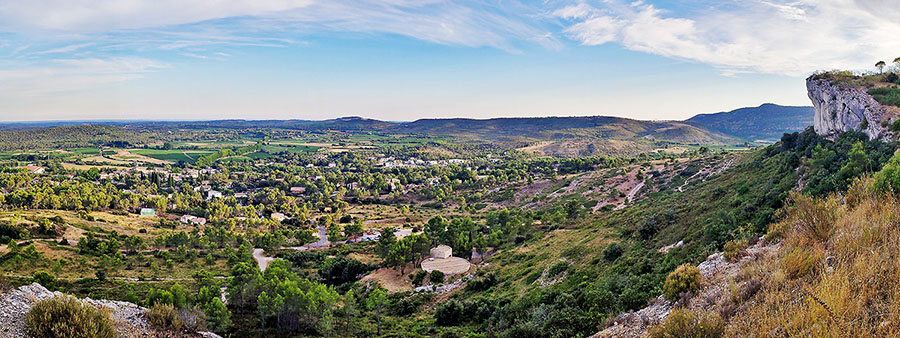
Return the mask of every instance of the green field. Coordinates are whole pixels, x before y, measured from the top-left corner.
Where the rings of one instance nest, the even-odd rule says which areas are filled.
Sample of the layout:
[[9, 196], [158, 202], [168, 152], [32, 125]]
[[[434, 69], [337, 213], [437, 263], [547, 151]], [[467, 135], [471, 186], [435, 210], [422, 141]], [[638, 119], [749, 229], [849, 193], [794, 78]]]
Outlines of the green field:
[[263, 149], [267, 152], [271, 154], [284, 152], [295, 153], [313, 153], [317, 152], [322, 147], [303, 145], [296, 145], [289, 143], [276, 143], [269, 145], [263, 146]]
[[271, 158], [276, 156], [274, 155], [269, 153], [263, 152], [254, 152], [256, 153], [251, 153], [246, 155], [246, 157], [253, 159], [266, 159]]
[[200, 151], [192, 150], [188, 151], [182, 150], [170, 150], [148, 149], [141, 149], [130, 151], [133, 153], [146, 156], [157, 159], [175, 162], [185, 162], [192, 163], [196, 161], [199, 156], [207, 155], [213, 153], [212, 151]]
[[95, 155], [99, 154], [98, 149], [95, 147], [89, 147], [85, 148], [80, 148], [70, 149], [71, 152], [74, 152], [83, 155]]

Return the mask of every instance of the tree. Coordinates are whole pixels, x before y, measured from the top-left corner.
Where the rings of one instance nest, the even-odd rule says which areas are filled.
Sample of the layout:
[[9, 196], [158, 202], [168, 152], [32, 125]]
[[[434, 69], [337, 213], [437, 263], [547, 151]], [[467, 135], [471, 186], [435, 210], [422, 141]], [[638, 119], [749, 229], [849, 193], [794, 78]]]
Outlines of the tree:
[[387, 255], [384, 259], [384, 265], [388, 267], [395, 267], [400, 266], [401, 269], [400, 274], [402, 275], [405, 269], [405, 265], [407, 258], [408, 247], [405, 242], [401, 241], [394, 244]]
[[432, 241], [432, 245], [434, 245], [443, 237], [446, 230], [447, 224], [441, 216], [435, 216], [429, 220], [425, 226], [424, 231], [426, 236]]
[[358, 219], [354, 219], [352, 223], [349, 224], [344, 227], [344, 232], [346, 236], [357, 236], [361, 235], [363, 231], [363, 227], [362, 220]]
[[187, 295], [184, 289], [181, 285], [176, 282], [170, 289], [170, 293], [172, 294], [173, 298], [173, 304], [176, 309], [180, 309], [184, 308], [187, 304]]
[[212, 330], [218, 332], [223, 332], [231, 326], [231, 313], [218, 297], [216, 297], [206, 304], [205, 310], [208, 322]]
[[395, 230], [393, 227], [386, 227], [381, 230], [379, 238], [376, 244], [376, 250], [379, 255], [383, 258], [387, 257], [391, 249], [396, 241], [396, 238], [394, 234]]
[[352, 289], [346, 292], [344, 296], [343, 305], [343, 312], [346, 320], [345, 325], [345, 330], [352, 335], [352, 324], [355, 319], [359, 314], [359, 305], [354, 292]]
[[228, 291], [228, 295], [230, 299], [230, 304], [236, 304], [240, 307], [243, 307], [246, 303], [246, 299], [251, 290], [251, 284], [260, 278], [260, 269], [255, 265], [251, 265], [245, 262], [241, 262], [234, 266], [231, 273], [232, 277]]
[[142, 249], [145, 247], [143, 238], [133, 235], [125, 238], [124, 242], [124, 246], [132, 253]]
[[878, 61], [875, 65], [875, 67], [879, 69], [879, 73], [883, 73], [883, 69], [886, 65], [886, 62], [884, 61]]
[[274, 317], [280, 313], [283, 305], [283, 300], [279, 294], [274, 297], [269, 297], [267, 293], [264, 291], [259, 294], [257, 301], [257, 310], [259, 315], [262, 326], [265, 327], [267, 319]]
[[366, 300], [366, 307], [370, 310], [375, 311], [376, 318], [377, 324], [377, 335], [380, 336], [381, 328], [381, 320], [380, 322], [381, 312], [382, 308], [386, 305], [386, 296], [383, 290], [379, 288], [377, 288], [370, 292]]
[[853, 145], [851, 150], [848, 155], [848, 162], [842, 167], [838, 173], [840, 177], [846, 181], [846, 183], [862, 174], [862, 173], [871, 171], [871, 160], [865, 151], [862, 142], [858, 142]]
[[8, 243], [8, 249], [10, 254], [14, 255], [18, 254], [20, 249], [15, 239], [10, 239], [10, 241]]
[[898, 57], [894, 59], [893, 62], [898, 68], [899, 70], [900, 68], [900, 57]]

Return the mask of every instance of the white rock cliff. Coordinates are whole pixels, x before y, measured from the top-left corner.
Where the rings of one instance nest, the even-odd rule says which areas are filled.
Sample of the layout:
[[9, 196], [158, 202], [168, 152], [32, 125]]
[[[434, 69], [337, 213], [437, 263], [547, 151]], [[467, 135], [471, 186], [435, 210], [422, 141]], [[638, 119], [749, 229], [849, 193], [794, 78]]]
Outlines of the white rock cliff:
[[880, 104], [862, 88], [847, 85], [833, 84], [828, 79], [817, 79], [812, 77], [807, 80], [808, 95], [814, 105], [814, 129], [820, 135], [831, 137], [841, 132], [855, 130], [861, 131], [868, 135], [871, 140], [879, 139], [884, 140], [890, 139], [893, 133], [888, 128], [891, 122], [887, 115], [887, 108]]

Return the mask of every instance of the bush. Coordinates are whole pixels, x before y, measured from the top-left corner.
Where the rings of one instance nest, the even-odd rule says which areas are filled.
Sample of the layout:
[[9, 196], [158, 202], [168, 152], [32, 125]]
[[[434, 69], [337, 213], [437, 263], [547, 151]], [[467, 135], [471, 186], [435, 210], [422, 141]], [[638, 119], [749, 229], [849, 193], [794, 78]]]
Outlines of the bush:
[[621, 257], [624, 252], [623, 248], [617, 243], [612, 243], [604, 249], [603, 256], [608, 261], [614, 261], [620, 257]]
[[875, 100], [884, 105], [900, 106], [900, 89], [894, 88], [882, 87], [870, 89], [868, 92]]
[[900, 150], [898, 150], [890, 159], [879, 172], [874, 175], [874, 181], [872, 184], [872, 189], [874, 192], [881, 193], [890, 192], [896, 194], [900, 193]]
[[412, 284], [416, 286], [421, 286], [427, 273], [423, 270], [418, 270], [420, 271], [417, 271], [412, 280]]
[[486, 290], [492, 287], [497, 282], [495, 274], [489, 273], [482, 277], [477, 278], [470, 280], [467, 284], [466, 289], [476, 291]]
[[434, 284], [438, 284], [443, 283], [445, 276], [443, 272], [436, 270], [435, 270], [430, 273], [430, 281]]
[[37, 338], [112, 338], [116, 335], [109, 313], [85, 304], [71, 296], [56, 296], [36, 303], [27, 313], [25, 326], [29, 336]]
[[542, 273], [541, 271], [535, 271], [533, 272], [527, 276], [525, 280], [526, 284], [530, 284], [534, 282], [539, 278], [541, 277]]
[[568, 269], [568, 263], [566, 262], [559, 262], [554, 265], [548, 270], [548, 278], [552, 278], [565, 271]]
[[418, 309], [418, 304], [407, 298], [404, 298], [397, 301], [394, 305], [394, 311], [396, 315], [401, 316], [406, 316], [414, 314]]
[[790, 194], [794, 205], [789, 210], [789, 215], [795, 217], [799, 222], [797, 229], [806, 239], [816, 242], [824, 242], [830, 239], [835, 228], [835, 224], [838, 216], [836, 212], [838, 206], [834, 204], [836, 202], [821, 202], [807, 196], [795, 192]]
[[725, 249], [724, 254], [724, 258], [729, 261], [733, 262], [737, 260], [745, 254], [745, 251], [748, 247], [748, 242], [745, 238], [744, 240], [733, 240], [726, 242], [724, 247]]
[[33, 281], [40, 284], [49, 290], [53, 291], [56, 290], [56, 278], [48, 272], [42, 271], [38, 271], [33, 274]]
[[663, 291], [665, 299], [672, 301], [678, 300], [682, 293], [694, 293], [700, 289], [702, 276], [698, 268], [689, 264], [683, 264], [667, 276], [663, 286]]
[[437, 307], [435, 311], [435, 317], [437, 325], [447, 326], [456, 325], [461, 323], [464, 312], [464, 307], [462, 303], [456, 300], [448, 300]]
[[811, 249], [801, 248], [785, 248], [785, 252], [781, 260], [781, 264], [782, 270], [788, 278], [793, 279], [803, 277], [815, 270], [817, 263], [823, 261], [824, 257], [824, 253], [821, 249], [815, 248]]
[[150, 308], [146, 315], [148, 322], [154, 327], [161, 330], [166, 330], [179, 331], [183, 329], [185, 325], [184, 321], [182, 320], [174, 306], [169, 304], [157, 303]]
[[724, 336], [725, 321], [716, 314], [708, 313], [699, 315], [687, 309], [676, 309], [670, 313], [663, 323], [649, 328], [648, 335], [651, 338], [680, 338], [684, 337], [699, 338], [715, 338]]

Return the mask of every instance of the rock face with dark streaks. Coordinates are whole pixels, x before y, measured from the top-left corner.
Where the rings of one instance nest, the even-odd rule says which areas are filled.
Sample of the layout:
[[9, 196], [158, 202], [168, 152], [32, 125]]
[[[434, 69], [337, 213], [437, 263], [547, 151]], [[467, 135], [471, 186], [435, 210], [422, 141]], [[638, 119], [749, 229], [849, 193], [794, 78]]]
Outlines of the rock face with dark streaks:
[[807, 81], [808, 95], [814, 105], [814, 128], [819, 135], [831, 137], [841, 132], [856, 130], [861, 131], [868, 135], [871, 140], [879, 139], [886, 140], [890, 139], [893, 134], [888, 128], [893, 121], [889, 118], [888, 109], [879, 103], [862, 88], [844, 84], [834, 83], [828, 79], [810, 77]]

